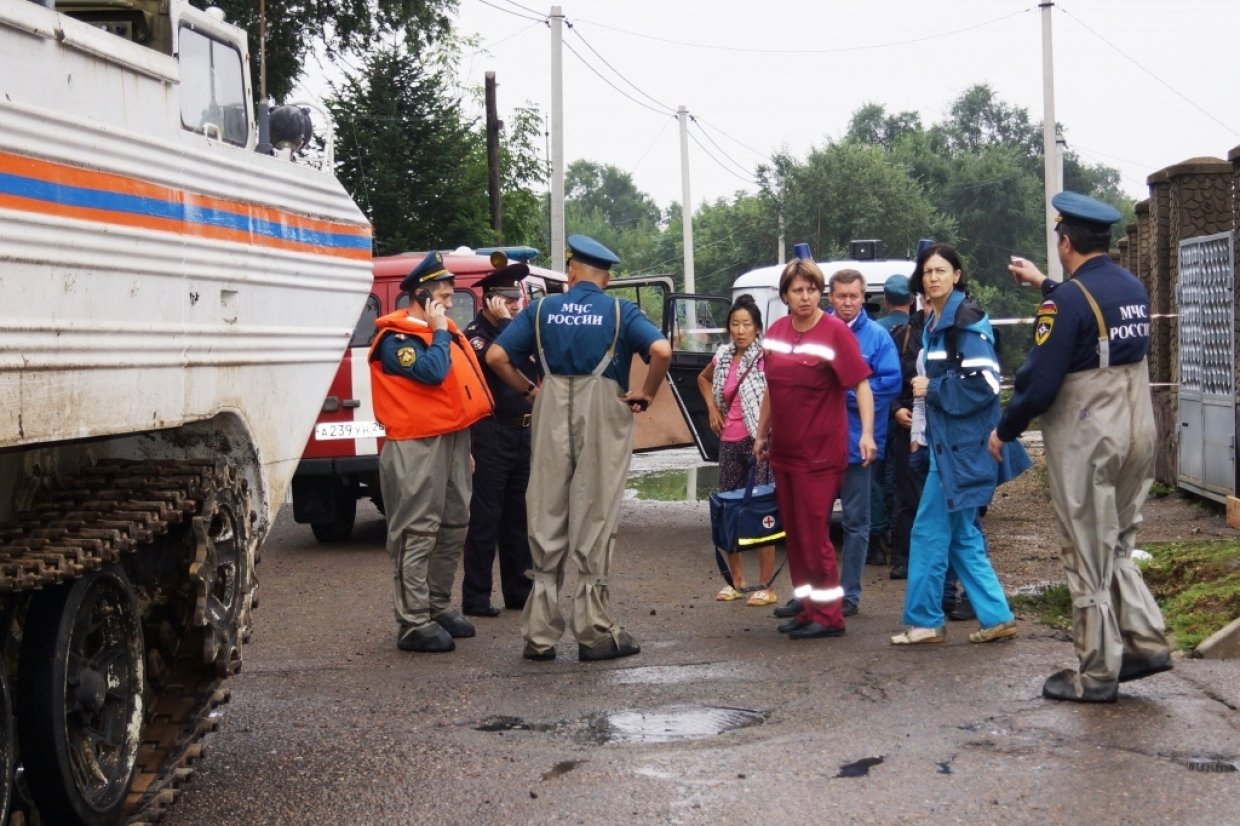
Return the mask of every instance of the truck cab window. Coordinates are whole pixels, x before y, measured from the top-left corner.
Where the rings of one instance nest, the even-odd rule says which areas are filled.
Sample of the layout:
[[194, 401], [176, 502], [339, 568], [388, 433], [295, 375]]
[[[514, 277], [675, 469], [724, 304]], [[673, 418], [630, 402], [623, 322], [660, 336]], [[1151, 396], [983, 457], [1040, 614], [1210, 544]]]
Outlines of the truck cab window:
[[367, 297], [366, 303], [357, 323], [349, 346], [353, 348], [369, 346], [376, 331], [374, 323], [380, 316], [380, 302], [377, 296], [372, 294]]
[[179, 42], [179, 58], [181, 77], [181, 119], [183, 128], [243, 147], [248, 139], [248, 117], [242, 59], [240, 53], [234, 48], [187, 27], [181, 27]]

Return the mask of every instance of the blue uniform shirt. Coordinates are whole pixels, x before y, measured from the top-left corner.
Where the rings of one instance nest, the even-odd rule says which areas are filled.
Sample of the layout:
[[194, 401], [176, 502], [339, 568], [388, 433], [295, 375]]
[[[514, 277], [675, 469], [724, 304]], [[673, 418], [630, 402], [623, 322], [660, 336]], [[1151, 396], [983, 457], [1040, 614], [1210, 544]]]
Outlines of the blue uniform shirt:
[[897, 327], [907, 325], [909, 321], [909, 313], [902, 311], [891, 311], [874, 321], [889, 332]]
[[537, 360], [537, 344], [535, 336], [535, 312], [541, 318], [541, 336], [548, 369], [552, 374], [568, 376], [591, 375], [615, 337], [615, 353], [602, 375], [615, 380], [626, 393], [632, 356], [636, 352], [648, 363], [650, 345], [664, 337], [634, 303], [623, 299], [619, 301], [621, 317], [619, 333], [616, 337], [615, 299], [592, 282], [581, 281], [566, 293], [548, 296], [521, 312], [502, 332], [496, 342], [508, 355], [512, 364], [520, 364], [532, 354]]
[[[1077, 284], [1046, 281], [1043, 285], [1044, 300], [1037, 310], [1032, 348], [1016, 374], [1013, 394], [997, 428], [997, 435], [1004, 441], [1012, 441], [1022, 433], [1032, 419], [1050, 408], [1067, 374], [1099, 368], [1099, 327], [1089, 301]], [[1150, 325], [1148, 293], [1139, 280], [1104, 254], [1089, 259], [1078, 268], [1071, 280], [1086, 287], [1097, 303], [1103, 317], [1111, 366], [1140, 362], [1148, 353]]]
[[[395, 331], [385, 333], [379, 347], [379, 354], [382, 367], [385, 373], [403, 376], [427, 385], [439, 385], [444, 381], [450, 369], [450, 348], [453, 335], [446, 330], [438, 330], [433, 333], [431, 346], [427, 346], [422, 339]], [[398, 351], [410, 347], [414, 349], [417, 358], [407, 367], [403, 366], [397, 355]]]
[[[868, 379], [873, 399], [874, 415], [873, 435], [877, 450], [877, 458], [882, 459], [884, 455], [887, 433], [886, 423], [892, 404], [898, 396], [901, 380], [899, 356], [893, 339], [888, 331], [870, 319], [863, 308], [848, 326], [856, 337], [863, 358], [872, 371]], [[859, 448], [861, 422], [855, 391], [849, 387], [847, 391], [847, 404], [849, 427], [849, 463], [859, 465], [862, 461]]]

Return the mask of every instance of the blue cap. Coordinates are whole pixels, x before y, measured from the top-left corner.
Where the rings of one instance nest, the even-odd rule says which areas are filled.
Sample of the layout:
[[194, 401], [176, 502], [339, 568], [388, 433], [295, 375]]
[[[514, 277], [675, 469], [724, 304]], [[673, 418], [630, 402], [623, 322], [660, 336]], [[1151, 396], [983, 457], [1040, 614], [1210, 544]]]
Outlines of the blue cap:
[[453, 274], [445, 268], [442, 253], [435, 251], [426, 254], [422, 261], [400, 282], [400, 290], [405, 291], [411, 291], [417, 287], [433, 281], [454, 278]]
[[807, 261], [813, 261], [810, 247], [808, 243], [802, 242], [794, 245], [793, 254], [795, 258]]
[[578, 234], [567, 236], [568, 253], [566, 258], [571, 259], [575, 258], [585, 265], [606, 271], [619, 262], [618, 256], [602, 244], [587, 236]]
[[479, 280], [476, 285], [484, 290], [484, 295], [498, 294], [508, 298], [520, 298], [520, 281], [529, 274], [529, 268], [527, 264], [520, 262], [516, 262], [503, 267]]
[[1102, 228], [1109, 227], [1122, 219], [1122, 214], [1110, 205], [1096, 199], [1071, 191], [1062, 191], [1052, 197], [1052, 204], [1059, 213], [1056, 223], [1065, 221], [1097, 225]]
[[887, 278], [884, 284], [884, 298], [890, 304], [897, 307], [911, 303], [911, 293], [908, 276], [900, 274], [893, 274]]

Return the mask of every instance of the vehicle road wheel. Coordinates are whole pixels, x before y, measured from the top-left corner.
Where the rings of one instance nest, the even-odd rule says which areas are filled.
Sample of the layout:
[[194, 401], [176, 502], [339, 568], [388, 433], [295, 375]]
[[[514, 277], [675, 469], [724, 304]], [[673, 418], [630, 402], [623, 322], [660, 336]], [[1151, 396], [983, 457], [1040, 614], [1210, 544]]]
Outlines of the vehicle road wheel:
[[320, 543], [335, 543], [347, 541], [350, 536], [354, 525], [356, 514], [356, 499], [349, 488], [341, 486], [336, 489], [335, 521], [327, 522], [316, 522], [311, 524], [312, 530], [315, 537]]
[[18, 691], [18, 727], [26, 781], [44, 823], [101, 825], [114, 823], [131, 781], [142, 730], [145, 681], [142, 632], [137, 602], [127, 577], [118, 566], [110, 565], [69, 583], [34, 594], [24, 623]]

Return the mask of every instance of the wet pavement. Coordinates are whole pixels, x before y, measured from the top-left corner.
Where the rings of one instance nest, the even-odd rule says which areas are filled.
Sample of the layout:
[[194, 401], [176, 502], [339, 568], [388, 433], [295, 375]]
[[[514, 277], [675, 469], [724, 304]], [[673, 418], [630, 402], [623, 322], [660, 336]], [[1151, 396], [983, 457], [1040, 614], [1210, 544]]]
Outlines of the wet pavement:
[[[233, 694], [194, 777], [165, 823], [353, 824], [774, 823], [845, 819], [854, 823], [1240, 823], [1240, 663], [1183, 659], [1171, 673], [1124, 685], [1117, 705], [1056, 704], [1039, 697], [1043, 678], [1073, 662], [1072, 644], [1060, 632], [1022, 620], [1017, 639], [977, 646], [966, 641], [974, 623], [951, 623], [945, 645], [895, 649], [888, 638], [898, 630], [903, 583], [887, 580], [885, 568], [867, 567], [862, 605], [843, 638], [793, 641], [777, 633], [769, 609], [712, 600], [721, 583], [710, 545], [707, 505], [686, 483], [685, 502], [630, 498], [624, 507], [612, 583], [613, 614], [643, 644], [641, 655], [612, 662], [579, 664], [572, 638], [562, 640], [553, 663], [522, 660], [518, 612], [474, 620], [479, 634], [445, 655], [413, 655], [396, 650], [391, 606], [392, 572], [384, 549], [382, 518], [366, 504], [351, 542], [324, 547], [284, 510], [259, 567], [262, 598], [242, 674], [229, 682]], [[789, 591], [785, 573], [778, 582], [782, 601]]]

